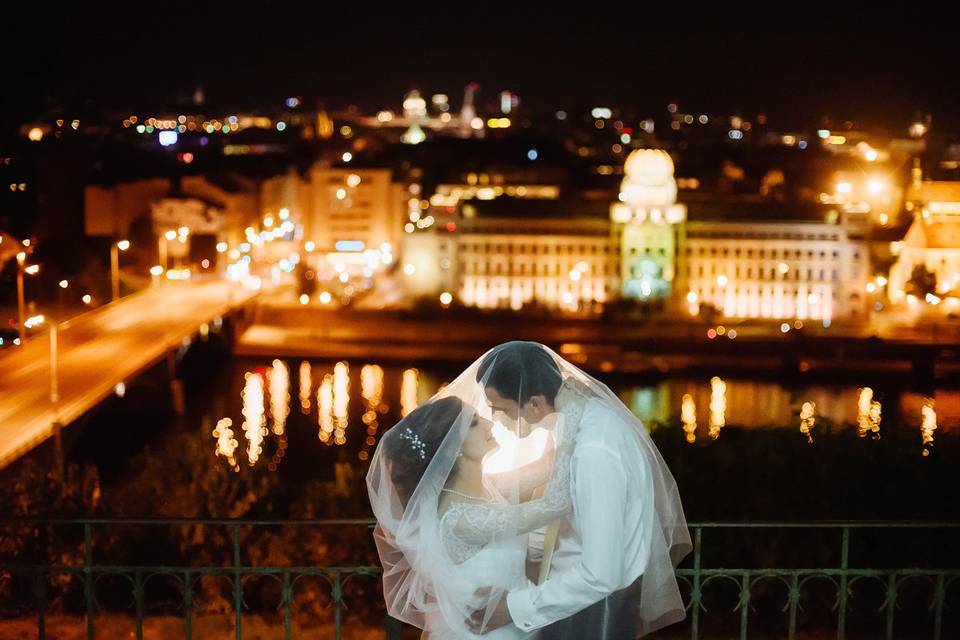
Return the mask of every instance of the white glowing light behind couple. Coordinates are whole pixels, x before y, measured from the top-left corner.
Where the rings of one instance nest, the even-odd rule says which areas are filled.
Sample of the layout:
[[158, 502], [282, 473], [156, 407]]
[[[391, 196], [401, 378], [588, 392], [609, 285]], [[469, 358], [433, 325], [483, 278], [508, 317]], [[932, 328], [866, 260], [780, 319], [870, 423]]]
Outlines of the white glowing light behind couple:
[[543, 456], [550, 434], [547, 430], [540, 427], [535, 428], [526, 437], [521, 438], [498, 421], [492, 428], [492, 434], [498, 445], [498, 449], [487, 456], [483, 462], [483, 470], [485, 474], [496, 474], [508, 472], [526, 465], [537, 460]]

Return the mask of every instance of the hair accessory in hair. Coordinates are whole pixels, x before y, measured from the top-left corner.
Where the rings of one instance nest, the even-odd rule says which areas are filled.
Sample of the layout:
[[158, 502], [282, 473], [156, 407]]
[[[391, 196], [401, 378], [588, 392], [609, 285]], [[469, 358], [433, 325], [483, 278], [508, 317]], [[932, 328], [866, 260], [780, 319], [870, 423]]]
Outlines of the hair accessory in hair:
[[407, 427], [400, 435], [401, 439], [409, 442], [412, 449], [417, 452], [421, 461], [426, 459], [426, 447], [424, 443], [417, 433], [414, 432], [411, 428]]

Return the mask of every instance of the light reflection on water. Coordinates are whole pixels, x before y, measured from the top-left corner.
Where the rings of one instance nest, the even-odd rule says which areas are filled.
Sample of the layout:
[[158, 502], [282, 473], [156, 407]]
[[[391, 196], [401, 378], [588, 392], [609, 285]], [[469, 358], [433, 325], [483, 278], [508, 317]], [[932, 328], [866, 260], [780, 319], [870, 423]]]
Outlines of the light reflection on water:
[[[652, 429], [679, 422], [688, 443], [722, 439], [724, 429], [782, 429], [798, 431], [798, 436], [813, 444], [815, 429], [828, 422], [832, 431], [854, 429], [860, 436], [880, 438], [882, 420], [888, 428], [916, 430], [918, 450], [927, 456], [934, 443], [934, 432], [955, 429], [960, 422], [960, 390], [939, 390], [930, 397], [909, 391], [884, 394], [871, 388], [851, 385], [814, 386], [792, 391], [772, 381], [733, 379], [714, 376], [709, 379], [677, 378], [639, 385], [611, 384], [623, 402]], [[290, 380], [291, 365], [279, 359], [240, 373], [244, 376], [240, 416], [216, 416], [216, 420], [228, 419], [241, 421], [247, 462], [255, 466], [270, 437], [270, 469], [274, 469], [283, 459], [290, 427], [302, 423], [290, 417], [291, 385], [297, 384], [300, 413], [313, 422], [320, 442], [327, 446], [346, 446], [360, 461], [368, 460], [383, 432], [431, 396], [445, 383], [443, 378], [423, 369], [387, 367], [367, 362], [352, 363], [360, 375], [351, 377], [348, 362], [324, 363], [299, 362], [296, 381]], [[240, 454], [229, 450], [228, 422], [218, 429], [216, 450], [227, 465], [235, 468]]]
[[[725, 423], [740, 428], [796, 428], [799, 413], [807, 401], [815, 406], [817, 419], [827, 418], [835, 424], [837, 429], [858, 428], [862, 417], [869, 432], [894, 401], [897, 408], [897, 428], [920, 428], [922, 415], [921, 408], [928, 399], [936, 405], [940, 431], [955, 429], [960, 425], [960, 390], [938, 390], [931, 396], [909, 391], [901, 391], [898, 398], [878, 400], [876, 391], [867, 387], [845, 386], [816, 386], [792, 391], [772, 382], [724, 378]], [[679, 416], [684, 395], [689, 394], [695, 407], [710, 407], [713, 388], [709, 382], [678, 378], [640, 386], [612, 386], [621, 399], [633, 412], [646, 422], [664, 423]], [[863, 409], [861, 398], [869, 399]], [[883, 406], [873, 407], [873, 402]]]
[[242, 393], [243, 407], [243, 420], [242, 428], [248, 444], [246, 450], [248, 462], [251, 466], [255, 465], [262, 452], [262, 443], [268, 432], [265, 426], [264, 405], [264, 390], [263, 377], [258, 373], [249, 372], [245, 375], [246, 383]]

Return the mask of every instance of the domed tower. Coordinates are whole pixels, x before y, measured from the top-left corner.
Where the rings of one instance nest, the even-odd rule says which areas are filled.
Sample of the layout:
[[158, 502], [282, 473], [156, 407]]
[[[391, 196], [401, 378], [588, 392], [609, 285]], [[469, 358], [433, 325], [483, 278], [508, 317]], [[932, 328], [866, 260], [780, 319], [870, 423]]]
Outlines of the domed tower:
[[619, 242], [621, 258], [621, 294], [624, 298], [641, 300], [664, 299], [671, 297], [675, 275], [678, 235], [686, 218], [686, 206], [676, 203], [677, 187], [674, 177], [674, 164], [669, 154], [664, 150], [639, 149], [632, 152], [627, 158], [618, 202], [612, 205], [610, 211], [615, 239]]
[[421, 126], [426, 123], [426, 102], [417, 90], [413, 90], [404, 97], [403, 108], [405, 117], [410, 123], [409, 127], [402, 136], [402, 142], [409, 144], [419, 144], [425, 140], [426, 136]]

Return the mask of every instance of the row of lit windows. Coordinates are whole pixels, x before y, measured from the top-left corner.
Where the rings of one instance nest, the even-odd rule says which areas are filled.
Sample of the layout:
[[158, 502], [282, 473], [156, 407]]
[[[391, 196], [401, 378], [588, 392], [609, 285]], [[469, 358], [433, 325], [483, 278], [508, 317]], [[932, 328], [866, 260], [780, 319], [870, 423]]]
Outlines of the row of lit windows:
[[[817, 257], [824, 259], [828, 257], [828, 252], [823, 250], [817, 252], [813, 250], [787, 249], [758, 249], [756, 253], [758, 258], [783, 259], [799, 259], [805, 256], [809, 259]], [[726, 247], [718, 248], [714, 246], [708, 247], [701, 246], [695, 248], [687, 247], [685, 252], [687, 256], [728, 256], [754, 258], [754, 250], [749, 248], [744, 250], [740, 248], [730, 249]], [[833, 250], [830, 254], [834, 258], [839, 258], [839, 250]], [[859, 252], [854, 252], [854, 259], [859, 259]]]
[[481, 243], [464, 243], [460, 245], [462, 251], [467, 252], [473, 251], [488, 254], [507, 254], [558, 255], [594, 255], [609, 254], [613, 249], [609, 244], [601, 245], [596, 244], [580, 245], [548, 244], [503, 244]]
[[[815, 292], [809, 290], [803, 293], [792, 287], [784, 287], [781, 292], [776, 292], [769, 288], [762, 291], [756, 288], [735, 288], [731, 290], [710, 288], [702, 289], [693, 288], [691, 291], [695, 292], [700, 300], [706, 302], [723, 300], [729, 297], [737, 298], [741, 296], [765, 298], [770, 299], [774, 299], [778, 297], [794, 297], [814, 293], [818, 296], [818, 300], [822, 299], [822, 294]], [[837, 293], [832, 291], [832, 300], [837, 301]]]
[[763, 240], [780, 239], [794, 241], [839, 241], [839, 234], [822, 234], [794, 233], [781, 231], [775, 232], [739, 232], [717, 231], [687, 231], [687, 238], [717, 238], [724, 239]]
[[[651, 255], [658, 255], [662, 257], [666, 256], [666, 248], [661, 247], [654, 251], [649, 247], [645, 247], [642, 252], [642, 255], [648, 256]], [[635, 256], [641, 253], [637, 247], [631, 247], [628, 255]]]
[[[499, 263], [491, 264], [480, 261], [461, 261], [461, 269], [469, 274], [521, 276], [568, 276], [572, 267], [557, 264], [532, 264], [522, 263], [514, 265]], [[606, 276], [612, 273], [619, 275], [619, 269], [608, 268], [608, 265], [600, 265], [590, 268], [589, 276]]]
[[[736, 266], [731, 273], [726, 273], [721, 270], [713, 269], [706, 269], [701, 265], [695, 269], [688, 265], [686, 269], [686, 277], [691, 278], [696, 273], [697, 277], [712, 277], [720, 275], [729, 275], [737, 279], [742, 276], [748, 279], [753, 278], [755, 272], [758, 279], [764, 279], [782, 281], [787, 281], [791, 280], [798, 281], [804, 280], [809, 281], [814, 279], [814, 274], [819, 273], [819, 280], [823, 281], [826, 277], [826, 272], [823, 268], [818, 270], [810, 269], [791, 269], [785, 274], [781, 274], [777, 268], [768, 269]], [[837, 269], [832, 269], [830, 279], [835, 282], [839, 279]], [[857, 270], [853, 270], [853, 278], [857, 277]], [[805, 272], [806, 278], [802, 277]]]
[[550, 279], [538, 280], [512, 281], [505, 278], [496, 279], [489, 277], [476, 276], [463, 279], [463, 289], [473, 289], [500, 290], [504, 291], [511, 290], [520, 292], [525, 291], [533, 292], [562, 290], [567, 291], [590, 289], [607, 291], [608, 287], [605, 281], [585, 281], [574, 287], [571, 283]]
[[[610, 228], [593, 228], [587, 229], [555, 228], [544, 229], [540, 232], [545, 235], [584, 237], [597, 237], [610, 238]], [[498, 227], [486, 227], [478, 228], [471, 226], [472, 227], [463, 229], [464, 234], [487, 235], [529, 235], [535, 232], [529, 227], [508, 226]]]

